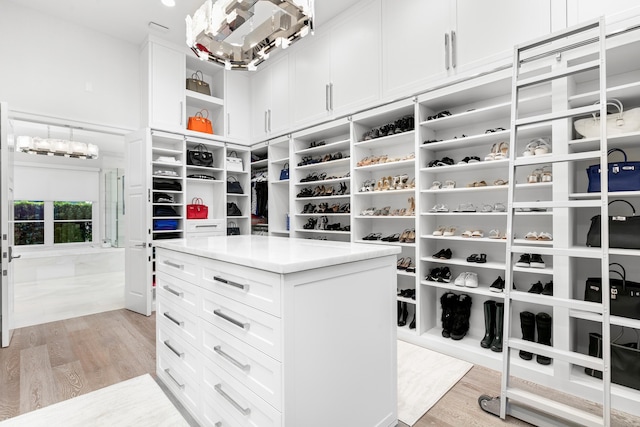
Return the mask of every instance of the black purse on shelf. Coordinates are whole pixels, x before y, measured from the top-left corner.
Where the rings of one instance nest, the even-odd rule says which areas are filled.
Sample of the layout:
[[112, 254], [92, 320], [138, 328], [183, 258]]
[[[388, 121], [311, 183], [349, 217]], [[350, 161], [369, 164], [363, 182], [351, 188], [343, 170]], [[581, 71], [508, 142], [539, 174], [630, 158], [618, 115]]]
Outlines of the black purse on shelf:
[[[626, 279], [626, 271], [622, 265], [618, 263], [611, 263], [609, 268], [618, 267], [621, 271], [611, 269], [609, 273], [616, 273], [621, 279], [613, 278], [609, 278], [610, 294], [610, 312], [612, 315], [636, 319], [640, 319], [640, 283], [630, 281]], [[584, 300], [589, 302], [602, 303], [602, 278], [588, 278], [585, 287]]]
[[[609, 226], [609, 248], [640, 249], [640, 217], [635, 216], [636, 211], [632, 204], [625, 200], [618, 200], [609, 201], [609, 205], [615, 202], [623, 202], [630, 206], [632, 210], [632, 216], [608, 216]], [[601, 215], [597, 215], [591, 218], [591, 224], [587, 236], [587, 246], [594, 247], [601, 247]]]
[[193, 149], [187, 150], [187, 165], [206, 167], [211, 167], [213, 164], [213, 155], [207, 148], [204, 144], [197, 144]]
[[243, 190], [240, 183], [235, 176], [229, 176], [227, 179], [227, 193], [232, 194], [244, 194]]
[[227, 205], [227, 216], [242, 216], [241, 210], [239, 208], [235, 202], [228, 202]]
[[227, 235], [231, 236], [232, 235], [240, 235], [240, 229], [237, 224], [233, 221], [229, 221], [227, 225]]
[[153, 179], [153, 190], [174, 191], [182, 191], [182, 186], [180, 182], [176, 180], [160, 179]]
[[[624, 332], [624, 327], [620, 334], [611, 343], [611, 380], [613, 383], [640, 390], [640, 337], [637, 330], [633, 329], [636, 334], [636, 341], [627, 343], [618, 343]], [[603, 358], [603, 342], [601, 334], [597, 333], [589, 333], [589, 356]], [[596, 378], [602, 379], [602, 372], [591, 368], [585, 368], [585, 373]]]

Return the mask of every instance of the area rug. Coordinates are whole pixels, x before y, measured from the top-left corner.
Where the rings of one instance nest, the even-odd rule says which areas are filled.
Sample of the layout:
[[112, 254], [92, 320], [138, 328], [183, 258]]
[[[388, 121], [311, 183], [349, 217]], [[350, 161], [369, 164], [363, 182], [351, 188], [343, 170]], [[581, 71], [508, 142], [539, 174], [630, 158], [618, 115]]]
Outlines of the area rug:
[[158, 426], [169, 427], [188, 427], [189, 425], [149, 374], [147, 374], [67, 400], [0, 422], [0, 427], [50, 427], [54, 425], [69, 427], [110, 427], [117, 426], [154, 427]]
[[399, 340], [397, 344], [398, 354], [398, 419], [411, 427], [452, 387], [470, 370], [473, 364], [451, 357]]

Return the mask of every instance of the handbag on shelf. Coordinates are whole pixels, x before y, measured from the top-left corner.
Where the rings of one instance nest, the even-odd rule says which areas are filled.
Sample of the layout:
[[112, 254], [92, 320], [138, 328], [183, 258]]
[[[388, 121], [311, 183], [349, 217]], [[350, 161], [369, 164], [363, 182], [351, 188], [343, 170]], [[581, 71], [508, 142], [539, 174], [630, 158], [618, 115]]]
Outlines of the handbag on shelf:
[[153, 216], [156, 217], [177, 217], [179, 216], [175, 209], [171, 206], [153, 206]]
[[227, 205], [227, 216], [240, 216], [242, 215], [241, 211], [235, 202], [228, 202]]
[[178, 226], [178, 221], [175, 219], [154, 219], [153, 222], [153, 230], [156, 231], [177, 230]]
[[[640, 319], [640, 283], [627, 280], [626, 275], [626, 271], [622, 265], [618, 263], [611, 263], [610, 268], [618, 267], [621, 271], [611, 269], [609, 273], [616, 273], [620, 278], [609, 278], [610, 294], [610, 312], [612, 315], [636, 319]], [[598, 277], [589, 277], [586, 282], [584, 296], [585, 301], [597, 303], [602, 303], [602, 279]]]
[[[627, 133], [640, 131], [640, 108], [634, 108], [630, 110], [624, 111], [623, 105], [618, 99], [612, 99], [607, 101], [607, 106], [614, 106], [618, 111], [611, 114], [607, 114], [606, 121], [607, 136], [619, 135]], [[574, 127], [577, 133], [586, 138], [596, 138], [600, 136], [600, 118], [593, 112], [592, 117], [580, 119], [574, 122]]]
[[182, 186], [180, 182], [176, 180], [162, 179], [155, 179], [154, 177], [153, 182], [153, 190], [176, 191], [182, 191]]
[[[623, 202], [630, 206], [633, 212], [631, 216], [608, 216], [609, 232], [609, 248], [640, 249], [640, 217], [635, 216], [635, 209], [632, 204], [625, 200], [616, 199], [608, 203], [610, 205], [615, 202]], [[601, 247], [601, 215], [597, 215], [591, 218], [591, 224], [587, 236], [586, 245], [592, 247]]]
[[[640, 337], [637, 330], [633, 329], [636, 335], [636, 342], [618, 343], [622, 336], [625, 330], [623, 327], [621, 332], [611, 343], [611, 381], [613, 383], [640, 390]], [[597, 333], [589, 333], [589, 356], [603, 358], [603, 342], [601, 334]], [[602, 372], [591, 368], [585, 368], [585, 373], [596, 378], [602, 379]]]
[[232, 152], [229, 152], [226, 158], [226, 162], [227, 170], [232, 171], [238, 172], [242, 172], [244, 170], [243, 167], [243, 163], [242, 159], [238, 157], [237, 153], [234, 151], [230, 151]]
[[244, 194], [240, 183], [235, 176], [229, 176], [227, 179], [227, 193], [232, 194]]
[[208, 206], [204, 205], [202, 198], [193, 198], [191, 204], [187, 204], [187, 219], [208, 219]]
[[199, 144], [191, 149], [187, 149], [187, 165], [207, 167], [211, 167], [213, 164], [213, 155], [204, 144]]
[[204, 81], [203, 73], [199, 70], [192, 74], [191, 78], [186, 78], [186, 89], [207, 95], [211, 96], [210, 87], [208, 83]]
[[[629, 191], [636, 191], [640, 190], [640, 162], [628, 162], [626, 153], [620, 149], [609, 149], [608, 155], [618, 151], [624, 155], [624, 162], [608, 163], [607, 167], [608, 181], [608, 192]], [[601, 192], [601, 183], [600, 174], [601, 176], [600, 164], [596, 164], [588, 167], [587, 172], [589, 184], [587, 192]]]
[[227, 235], [231, 236], [232, 235], [240, 235], [240, 229], [237, 224], [233, 221], [229, 221], [227, 225]]
[[174, 199], [172, 195], [164, 193], [158, 192], [154, 192], [153, 198], [153, 202], [156, 203], [174, 203]]
[[[208, 110], [204, 109], [199, 111], [193, 116], [189, 117], [188, 120], [187, 129], [200, 132], [212, 134], [214, 133], [211, 121], [208, 118], [209, 114]], [[206, 117], [204, 117], [203, 112], [206, 112]]]
[[280, 172], [280, 180], [285, 180], [289, 179], [289, 163], [285, 163], [282, 170]]

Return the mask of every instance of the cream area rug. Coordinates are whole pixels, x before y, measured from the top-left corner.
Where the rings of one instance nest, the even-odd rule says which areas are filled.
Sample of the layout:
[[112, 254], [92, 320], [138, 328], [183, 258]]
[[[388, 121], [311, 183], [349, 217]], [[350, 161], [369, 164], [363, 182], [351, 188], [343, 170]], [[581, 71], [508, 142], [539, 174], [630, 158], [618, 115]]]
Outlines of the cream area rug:
[[398, 358], [398, 419], [411, 427], [452, 387], [470, 370], [473, 364], [451, 357], [399, 340], [397, 344]]
[[0, 427], [49, 427], [53, 426], [78, 427], [107, 427], [119, 426], [154, 427], [158, 426], [169, 427], [188, 427], [189, 425], [150, 375], [147, 374], [64, 401], [0, 422]]

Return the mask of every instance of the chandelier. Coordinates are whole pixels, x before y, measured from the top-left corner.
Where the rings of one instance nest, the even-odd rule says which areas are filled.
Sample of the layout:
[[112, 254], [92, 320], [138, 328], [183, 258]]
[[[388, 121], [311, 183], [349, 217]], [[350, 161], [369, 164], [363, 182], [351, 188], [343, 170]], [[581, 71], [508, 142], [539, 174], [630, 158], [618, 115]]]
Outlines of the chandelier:
[[50, 131], [48, 131], [49, 137], [45, 138], [26, 136], [16, 136], [16, 150], [20, 152], [31, 154], [37, 154], [53, 156], [61, 156], [70, 158], [93, 159], [98, 159], [99, 149], [96, 145], [73, 140], [73, 129], [70, 129], [70, 140], [53, 138], [50, 137]]
[[211, 0], [207, 0], [192, 16], [186, 16], [186, 43], [200, 59], [222, 64], [229, 70], [245, 70], [254, 71], [258, 65], [268, 58], [271, 51], [279, 47], [286, 49], [289, 45], [313, 31], [314, 0], [217, 0], [214, 4]]

